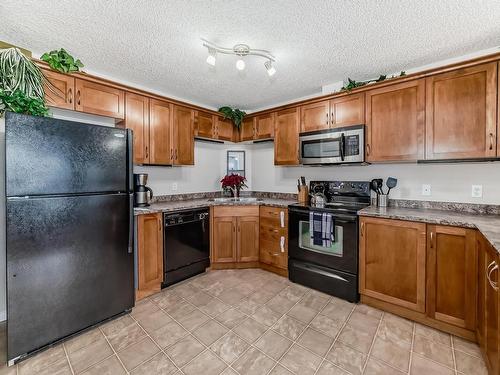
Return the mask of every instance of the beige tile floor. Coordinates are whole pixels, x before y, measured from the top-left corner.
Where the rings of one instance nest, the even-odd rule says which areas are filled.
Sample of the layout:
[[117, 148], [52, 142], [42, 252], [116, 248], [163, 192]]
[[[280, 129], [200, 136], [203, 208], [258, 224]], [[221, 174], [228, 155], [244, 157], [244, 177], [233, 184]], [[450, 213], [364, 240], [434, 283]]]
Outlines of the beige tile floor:
[[[443, 374], [487, 374], [477, 345], [364, 305], [352, 304], [292, 283], [286, 279], [261, 270], [226, 270], [209, 272], [186, 281], [140, 302], [130, 314], [119, 318], [43, 352], [12, 367], [0, 368], [0, 374], [49, 374], [53, 375], [74, 374], [149, 374], [258, 375], [315, 374], [319, 375], [364, 374]], [[0, 349], [5, 354], [5, 345], [2, 339]]]

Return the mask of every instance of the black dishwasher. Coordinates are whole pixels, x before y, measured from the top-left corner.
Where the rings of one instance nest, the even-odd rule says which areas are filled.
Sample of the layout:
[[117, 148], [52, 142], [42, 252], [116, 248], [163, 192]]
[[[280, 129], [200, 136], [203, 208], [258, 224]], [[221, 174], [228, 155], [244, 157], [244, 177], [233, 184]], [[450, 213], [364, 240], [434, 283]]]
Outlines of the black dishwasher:
[[210, 249], [210, 232], [209, 209], [205, 207], [204, 208], [179, 211], [164, 214], [164, 277], [163, 288], [185, 279], [204, 272], [206, 268], [210, 265], [209, 255]]

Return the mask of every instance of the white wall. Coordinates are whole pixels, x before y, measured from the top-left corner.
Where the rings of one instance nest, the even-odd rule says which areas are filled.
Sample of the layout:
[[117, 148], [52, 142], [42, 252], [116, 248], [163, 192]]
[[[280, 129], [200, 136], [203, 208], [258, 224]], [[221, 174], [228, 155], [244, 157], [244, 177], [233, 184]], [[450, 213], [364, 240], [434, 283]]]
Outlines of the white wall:
[[[251, 189], [252, 173], [252, 164], [251, 151], [252, 145], [238, 144], [218, 144], [200, 141], [195, 141], [195, 166], [172, 167], [138, 166], [134, 167], [134, 173], [149, 173], [148, 184], [156, 195], [160, 195], [216, 191], [221, 190], [220, 180], [225, 176], [227, 168], [226, 159], [228, 150], [242, 150], [246, 152], [246, 176], [249, 182], [247, 184]], [[177, 185], [177, 190], [172, 189], [175, 182]]]
[[[273, 165], [273, 143], [254, 144], [252, 155], [252, 164], [255, 168], [252, 172], [252, 187], [254, 191], [296, 192], [297, 178], [304, 175], [308, 180], [370, 180], [378, 177], [386, 179], [389, 175], [398, 179], [398, 187], [391, 191], [391, 198], [491, 204], [500, 204], [500, 162], [495, 162], [447, 164], [381, 164], [364, 166], [294, 167], [277, 167]], [[483, 185], [483, 198], [471, 198], [471, 184]], [[431, 196], [421, 196], [422, 184], [431, 184]]]

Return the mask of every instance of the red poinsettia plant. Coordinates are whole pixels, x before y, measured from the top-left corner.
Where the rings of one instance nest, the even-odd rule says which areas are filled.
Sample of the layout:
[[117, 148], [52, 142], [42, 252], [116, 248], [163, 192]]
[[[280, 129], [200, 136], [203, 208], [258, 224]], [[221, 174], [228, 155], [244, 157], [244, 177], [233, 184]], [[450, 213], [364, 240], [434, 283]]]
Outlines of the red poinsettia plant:
[[228, 190], [229, 188], [234, 194], [234, 190], [238, 191], [242, 189], [243, 187], [247, 187], [246, 183], [245, 185], [246, 178], [238, 174], [231, 173], [230, 175], [227, 175], [220, 181], [224, 190]]

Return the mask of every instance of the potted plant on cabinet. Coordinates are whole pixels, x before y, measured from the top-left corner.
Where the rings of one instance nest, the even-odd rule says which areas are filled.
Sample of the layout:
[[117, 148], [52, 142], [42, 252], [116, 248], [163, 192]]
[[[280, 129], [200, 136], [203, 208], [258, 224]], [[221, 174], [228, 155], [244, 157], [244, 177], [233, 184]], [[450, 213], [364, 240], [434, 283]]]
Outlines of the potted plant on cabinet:
[[242, 111], [239, 109], [233, 109], [229, 106], [225, 106], [218, 109], [219, 112], [223, 114], [224, 119], [230, 119], [233, 123], [234, 127], [236, 127], [239, 131], [241, 127], [241, 125], [246, 114], [246, 112]]
[[245, 184], [246, 178], [238, 174], [231, 173], [233, 174], [227, 175], [221, 180], [222, 188], [223, 190], [232, 192], [231, 193], [232, 197], [239, 197], [240, 193], [240, 190], [248, 186]]

